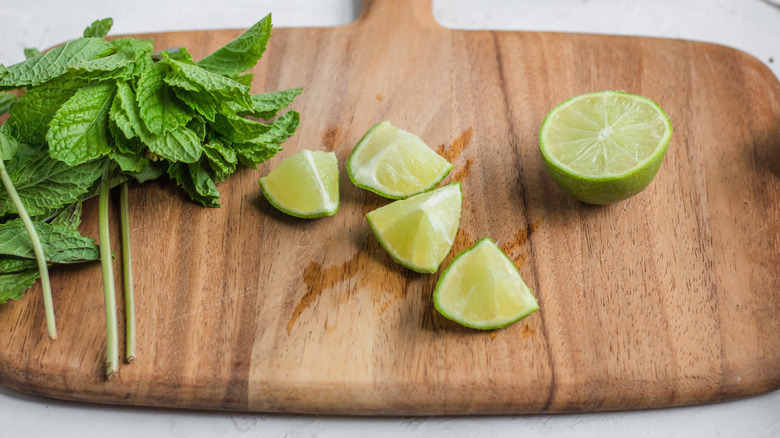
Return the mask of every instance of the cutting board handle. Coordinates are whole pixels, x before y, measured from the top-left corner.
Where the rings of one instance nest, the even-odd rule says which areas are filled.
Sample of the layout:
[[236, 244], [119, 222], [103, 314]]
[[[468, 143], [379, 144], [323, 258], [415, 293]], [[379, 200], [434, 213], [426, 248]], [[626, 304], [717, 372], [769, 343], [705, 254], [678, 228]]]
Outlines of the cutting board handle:
[[433, 16], [432, 5], [432, 0], [363, 0], [361, 13], [356, 22], [361, 23], [371, 22], [416, 24], [423, 27], [439, 27]]

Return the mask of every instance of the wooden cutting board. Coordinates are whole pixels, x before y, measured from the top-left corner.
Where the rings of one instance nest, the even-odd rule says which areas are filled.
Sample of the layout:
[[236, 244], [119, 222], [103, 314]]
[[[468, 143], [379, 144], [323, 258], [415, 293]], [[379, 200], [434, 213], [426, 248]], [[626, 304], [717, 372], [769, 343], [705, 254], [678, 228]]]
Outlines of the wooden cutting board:
[[[49, 341], [38, 287], [21, 300], [0, 307], [0, 381], [11, 388], [52, 397], [103, 403], [281, 412], [402, 415], [551, 412], [630, 409], [697, 404], [744, 397], [780, 388], [780, 83], [766, 67], [749, 55], [723, 46], [679, 40], [553, 33], [444, 30], [433, 21], [430, 0], [373, 0], [355, 23], [336, 28], [276, 29], [265, 56], [255, 71], [254, 92], [306, 86], [293, 107], [302, 114], [302, 125], [277, 157], [220, 185], [222, 208], [208, 209], [194, 205], [169, 182], [157, 182], [131, 187], [131, 216], [138, 317], [138, 359], [110, 382], [102, 379], [105, 340], [100, 264], [51, 271], [60, 339]], [[394, 263], [373, 237], [363, 215], [389, 201], [351, 185], [343, 165], [354, 145], [375, 122], [386, 120], [417, 134], [456, 166], [445, 182], [462, 180], [464, 199], [460, 229], [449, 259], [484, 235], [492, 237], [511, 256], [538, 299], [542, 310], [507, 329], [489, 332], [471, 331], [445, 319], [432, 307], [431, 294], [438, 276], [413, 273]], [[574, 201], [551, 181], [540, 158], [536, 134], [547, 111], [571, 95], [617, 88], [653, 98], [670, 114], [675, 130], [666, 158], [652, 185], [632, 199], [604, 208]], [[316, 220], [296, 220], [274, 210], [263, 198], [256, 180], [286, 157], [305, 148], [336, 151], [341, 171], [341, 208], [337, 216]], [[159, 49], [183, 45], [200, 58], [241, 33], [231, 30], [153, 34]], [[86, 204], [84, 233], [97, 237], [96, 201]], [[112, 246], [119, 250], [119, 229], [114, 226]]]

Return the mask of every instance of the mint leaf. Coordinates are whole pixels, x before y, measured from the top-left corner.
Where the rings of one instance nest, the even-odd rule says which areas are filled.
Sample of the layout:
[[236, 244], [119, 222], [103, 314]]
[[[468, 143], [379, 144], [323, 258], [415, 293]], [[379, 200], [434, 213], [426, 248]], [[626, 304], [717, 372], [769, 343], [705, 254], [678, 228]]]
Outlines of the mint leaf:
[[138, 81], [136, 91], [141, 118], [149, 131], [155, 134], [161, 134], [184, 125], [191, 119], [190, 112], [186, 106], [179, 102], [164, 80], [170, 69], [167, 64], [158, 62], [149, 65], [141, 74]]
[[136, 59], [140, 59], [145, 55], [151, 54], [154, 48], [153, 40], [149, 39], [123, 38], [119, 38], [109, 41], [110, 45], [122, 52], [133, 54]]
[[234, 114], [221, 114], [217, 113], [214, 120], [210, 125], [213, 129], [220, 133], [223, 137], [231, 142], [244, 142], [249, 141], [270, 130], [272, 126], [241, 117]]
[[241, 74], [233, 76], [232, 79], [248, 87], [250, 87], [254, 77], [254, 74], [250, 73], [244, 73], [246, 74]]
[[109, 110], [116, 90], [116, 84], [109, 82], [102, 82], [88, 85], [78, 90], [55, 114], [50, 123], [50, 129], [46, 136], [46, 140], [49, 144], [52, 157], [73, 166], [101, 157], [108, 153], [111, 148], [107, 131]]
[[236, 39], [197, 62], [199, 66], [213, 73], [227, 76], [239, 74], [254, 66], [261, 57], [266, 47], [267, 42], [271, 35], [271, 14], [269, 14], [260, 21], [251, 27]]
[[84, 30], [83, 35], [85, 37], [91, 37], [104, 38], [108, 33], [113, 25], [113, 21], [112, 18], [106, 18], [94, 21], [91, 25]]
[[198, 93], [174, 86], [172, 89], [177, 97], [193, 110], [209, 121], [213, 121], [219, 107], [219, 102], [212, 96], [207, 93]]
[[280, 143], [288, 138], [295, 132], [300, 121], [299, 114], [294, 111], [289, 111], [270, 125], [271, 130], [246, 142], [234, 143], [233, 146], [241, 163], [249, 167], [254, 167], [258, 164], [266, 161], [277, 153], [281, 148]]
[[0, 161], [9, 161], [15, 157], [17, 153], [19, 146], [18, 142], [13, 138], [7, 135], [0, 131]]
[[204, 91], [213, 95], [233, 100], [245, 98], [249, 91], [249, 87], [229, 78], [211, 72], [194, 64], [182, 61], [171, 59], [165, 51], [162, 55], [164, 62], [171, 66], [172, 71], [170, 75], [166, 78], [166, 82], [176, 79], [180, 79], [173, 84], [190, 91]]
[[[44, 222], [34, 221], [34, 226], [39, 236], [47, 261], [58, 263], [72, 263], [97, 259], [99, 255], [97, 246], [92, 239], [81, 235], [78, 231], [59, 225], [52, 225]], [[20, 218], [0, 224], [0, 255], [5, 255], [30, 259], [35, 259], [30, 239]]]
[[[29, 214], [33, 216], [42, 215], [72, 203], [89, 190], [102, 173], [102, 163], [94, 161], [72, 167], [65, 163], [51, 158], [48, 152], [44, 150], [32, 155], [20, 155], [8, 166], [9, 176]], [[0, 216], [18, 213], [12, 201], [6, 192], [2, 191], [0, 195]], [[0, 139], [8, 138], [0, 133]]]
[[166, 173], [168, 165], [163, 161], [154, 161], [147, 164], [141, 171], [137, 172], [132, 172], [128, 173], [133, 177], [140, 183], [142, 183], [150, 180], [154, 180], [160, 177]]
[[12, 105], [18, 100], [17, 96], [11, 93], [7, 92], [0, 92], [0, 116], [4, 114], [8, 113]]
[[40, 86], [29, 89], [20, 96], [9, 112], [9, 118], [4, 126], [8, 133], [21, 142], [35, 144], [42, 144], [46, 142], [46, 135], [49, 129], [49, 124], [57, 110], [74, 95], [77, 89], [86, 83], [70, 75], [66, 75]]
[[55, 225], [60, 225], [75, 230], [77, 230], [81, 222], [82, 208], [82, 201], [80, 200], [66, 206], [60, 210], [54, 218], [49, 221], [50, 224]]
[[259, 164], [264, 162], [276, 155], [283, 148], [277, 144], [269, 144], [258, 147], [257, 145], [249, 143], [242, 143], [240, 144], [234, 144], [233, 146], [235, 150], [239, 161], [244, 165], [248, 167], [255, 168]]
[[147, 129], [140, 116], [140, 110], [138, 106], [135, 93], [129, 84], [120, 80], [117, 84], [117, 91], [112, 103], [109, 113], [109, 118], [121, 131], [128, 140], [137, 137], [147, 143], [151, 141], [152, 135]]
[[18, 300], [24, 295], [24, 291], [33, 285], [35, 281], [39, 276], [37, 268], [17, 273], [0, 274], [0, 306], [10, 300]]
[[252, 105], [251, 110], [242, 110], [235, 106], [231, 106], [238, 114], [244, 116], [248, 115], [267, 120], [275, 117], [280, 110], [286, 108], [303, 90], [303, 88], [296, 88], [281, 91], [277, 91], [251, 95]]
[[81, 38], [52, 49], [44, 54], [7, 67], [7, 72], [0, 80], [0, 90], [39, 85], [68, 73], [68, 68], [85, 61], [108, 55], [115, 50], [109, 43], [100, 38]]
[[36, 48], [24, 48], [24, 54], [26, 59], [30, 59], [40, 55], [43, 54]]
[[0, 274], [4, 274], [17, 273], [32, 269], [37, 269], [37, 262], [33, 260], [15, 257], [5, 256], [0, 258]]
[[202, 148], [200, 140], [196, 132], [184, 126], [181, 126], [173, 130], [168, 131], [161, 135], [155, 137], [147, 146], [151, 152], [159, 156], [174, 162], [192, 163], [198, 161], [202, 153]]
[[289, 111], [270, 124], [270, 129], [266, 132], [248, 141], [251, 143], [260, 145], [261, 144], [281, 143], [294, 134], [300, 122], [300, 115], [295, 111]]
[[214, 173], [214, 180], [218, 182], [226, 180], [236, 169], [238, 161], [235, 150], [227, 147], [222, 143], [216, 139], [212, 139], [209, 143], [203, 145], [203, 151], [207, 163]]
[[178, 163], [172, 163], [168, 169], [168, 173], [171, 178], [190, 195], [191, 199], [208, 207], [219, 207], [218, 199], [219, 193], [213, 181], [206, 172], [201, 168], [199, 163], [188, 164]]

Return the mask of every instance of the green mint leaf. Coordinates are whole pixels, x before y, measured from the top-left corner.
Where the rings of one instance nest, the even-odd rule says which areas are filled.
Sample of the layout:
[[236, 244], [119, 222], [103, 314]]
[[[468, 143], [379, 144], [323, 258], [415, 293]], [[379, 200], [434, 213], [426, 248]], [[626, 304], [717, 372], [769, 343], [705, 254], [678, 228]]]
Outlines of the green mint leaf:
[[280, 110], [286, 108], [303, 90], [303, 88], [297, 88], [280, 91], [251, 95], [252, 103], [252, 108], [248, 111], [239, 109], [236, 105], [231, 106], [239, 115], [246, 116], [251, 116], [267, 120], [275, 117]]
[[109, 82], [102, 82], [88, 85], [78, 90], [55, 114], [50, 123], [50, 129], [46, 136], [46, 140], [49, 144], [52, 157], [73, 166], [101, 157], [108, 153], [111, 147], [107, 131], [108, 115], [116, 89], [115, 83]]
[[250, 88], [254, 77], [254, 74], [250, 73], [243, 73], [245, 74], [241, 74], [233, 76], [232, 79]]
[[[3, 162], [12, 160], [16, 155], [19, 148], [19, 144], [14, 138], [7, 135], [0, 131], [0, 158]], [[5, 193], [4, 191], [0, 193]]]
[[[99, 259], [99, 254], [98, 248], [93, 239], [83, 236], [79, 232], [60, 225], [52, 225], [45, 222], [34, 221], [34, 226], [39, 236], [47, 261], [57, 263], [73, 263]], [[34, 259], [35, 257], [30, 239], [20, 219], [16, 219], [0, 224], [0, 255], [5, 255], [30, 259]]]
[[145, 155], [146, 145], [136, 136], [128, 140], [114, 122], [109, 122], [109, 129], [112, 133], [115, 147], [109, 153], [109, 158], [119, 165], [120, 169], [125, 172], [140, 172], [149, 162], [149, 158]]
[[40, 55], [43, 54], [36, 48], [24, 48], [24, 54], [26, 59], [30, 59]]
[[184, 126], [182, 126], [155, 137], [147, 146], [151, 152], [161, 157], [174, 162], [193, 163], [200, 159], [202, 152], [201, 142], [196, 132]]
[[8, 133], [21, 142], [35, 144], [42, 144], [46, 142], [46, 135], [49, 129], [50, 122], [59, 108], [74, 95], [77, 89], [86, 84], [72, 75], [67, 75], [40, 86], [32, 88], [20, 96], [9, 112], [9, 118], [4, 126]]
[[0, 89], [9, 89], [39, 85], [66, 74], [69, 68], [82, 62], [111, 54], [115, 49], [107, 42], [100, 38], [81, 38], [52, 49], [44, 54], [7, 67], [7, 72], [0, 80]]
[[267, 132], [271, 129], [271, 125], [267, 125], [262, 123], [244, 118], [234, 114], [221, 114], [217, 113], [214, 120], [210, 125], [214, 130], [220, 133], [223, 137], [231, 142], [244, 142], [249, 141]]
[[117, 84], [117, 91], [111, 106], [109, 113], [109, 118], [121, 131], [128, 140], [137, 137], [146, 143], [151, 141], [152, 135], [148, 130], [142, 120], [135, 93], [129, 84], [120, 80]]
[[172, 163], [168, 170], [169, 176], [176, 181], [178, 185], [184, 189], [190, 196], [192, 200], [198, 202], [207, 207], [219, 207], [218, 199], [219, 193], [214, 182], [203, 168], [197, 163], [188, 164], [178, 163]]
[[149, 65], [141, 74], [138, 81], [136, 91], [141, 118], [149, 131], [155, 134], [162, 134], [184, 125], [192, 118], [187, 106], [179, 101], [164, 80], [170, 69], [167, 64], [158, 62]]
[[167, 162], [161, 161], [156, 161], [148, 163], [141, 171], [128, 174], [134, 178], [140, 183], [144, 183], [144, 182], [157, 179], [166, 173], [168, 166]]
[[167, 79], [179, 76], [181, 80], [174, 84], [190, 91], [205, 91], [213, 95], [232, 100], [245, 98], [250, 88], [234, 80], [218, 74], [213, 73], [192, 63], [171, 59], [165, 51], [161, 55], [166, 63], [171, 66], [171, 72]]
[[18, 100], [17, 96], [11, 93], [7, 92], [0, 92], [0, 116], [1, 116], [9, 112], [12, 105]]
[[140, 172], [147, 166], [150, 160], [146, 157], [138, 154], [128, 153], [114, 149], [109, 153], [109, 157], [117, 164], [123, 172]]
[[193, 110], [209, 121], [213, 121], [219, 108], [219, 102], [214, 97], [207, 93], [200, 93], [187, 90], [174, 85], [172, 89], [177, 97]]
[[[9, 175], [16, 188], [19, 196], [31, 216], [39, 216], [77, 201], [84, 193], [88, 192], [94, 183], [100, 177], [102, 170], [102, 163], [94, 161], [71, 167], [65, 163], [51, 158], [48, 152], [44, 150], [31, 155], [18, 154], [17, 158], [8, 167]], [[0, 194], [0, 216], [18, 213], [10, 198], [4, 190]]]
[[267, 42], [271, 35], [271, 13], [234, 40], [197, 62], [199, 66], [213, 73], [227, 76], [239, 74], [254, 66], [261, 57], [266, 47]]
[[0, 274], [5, 274], [18, 273], [32, 269], [37, 269], [37, 262], [34, 260], [7, 256], [0, 257]]
[[139, 59], [146, 55], [153, 53], [154, 45], [153, 40], [149, 39], [123, 38], [118, 38], [108, 41], [110, 45], [120, 51], [125, 53], [129, 53], [133, 54], [135, 58]]
[[113, 21], [112, 18], [106, 18], [94, 21], [91, 25], [84, 30], [83, 37], [89, 37], [104, 38], [108, 33], [113, 25]]
[[270, 125], [271, 129], [267, 132], [256, 137], [246, 142], [236, 143], [232, 145], [236, 152], [241, 163], [249, 167], [256, 167], [257, 164], [264, 162], [275, 155], [282, 148], [279, 144], [291, 136], [296, 130], [300, 120], [299, 114], [294, 111], [290, 111], [280, 117]]
[[49, 221], [50, 224], [55, 225], [60, 225], [70, 229], [77, 230], [81, 223], [82, 209], [82, 201], [80, 200], [66, 206], [59, 210], [59, 211], [55, 217]]
[[24, 295], [24, 291], [33, 285], [35, 281], [40, 275], [36, 267], [32, 269], [16, 273], [0, 274], [0, 306], [10, 300], [18, 300]]
[[209, 143], [203, 145], [204, 156], [207, 163], [214, 173], [214, 181], [219, 182], [224, 181], [235, 171], [238, 160], [235, 150], [227, 147], [221, 142], [213, 138]]

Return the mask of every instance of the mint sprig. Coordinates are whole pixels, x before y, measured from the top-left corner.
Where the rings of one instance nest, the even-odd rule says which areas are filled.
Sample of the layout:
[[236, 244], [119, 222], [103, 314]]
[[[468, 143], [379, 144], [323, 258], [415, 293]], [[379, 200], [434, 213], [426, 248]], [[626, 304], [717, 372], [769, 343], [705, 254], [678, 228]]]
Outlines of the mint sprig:
[[[7, 194], [0, 194], [0, 236], [18, 233], [0, 245], [0, 303], [19, 298], [38, 276], [42, 278], [50, 334], [56, 337], [47, 271], [50, 264], [103, 260], [109, 352], [106, 373], [113, 376], [117, 372], [116, 316], [110, 305], [115, 295], [108, 232], [108, 198], [111, 187], [122, 184], [120, 209], [125, 277], [124, 287], [127, 313], [127, 362], [135, 358], [135, 329], [129, 244], [129, 205], [127, 185], [132, 179], [140, 183], [165, 176], [176, 182], [195, 202], [208, 207], [219, 207], [218, 185], [242, 166], [253, 167], [275, 155], [299, 125], [300, 115], [292, 109], [280, 115], [303, 89], [299, 88], [250, 95], [252, 74], [245, 72], [256, 64], [265, 50], [272, 28], [270, 14], [235, 39], [197, 62], [184, 48], [153, 53], [153, 41], [130, 38], [105, 39], [114, 21], [110, 18], [94, 21], [79, 38], [43, 53], [33, 49], [24, 50], [27, 60], [7, 67], [0, 64], [0, 115], [8, 111], [8, 120], [0, 129], [0, 175]], [[99, 253], [94, 241], [78, 234], [82, 201], [100, 194], [100, 239], [104, 246]], [[9, 93], [4, 90], [24, 90], [24, 94]]]

